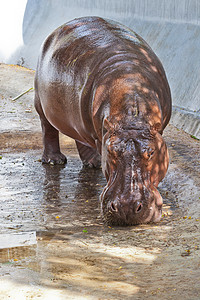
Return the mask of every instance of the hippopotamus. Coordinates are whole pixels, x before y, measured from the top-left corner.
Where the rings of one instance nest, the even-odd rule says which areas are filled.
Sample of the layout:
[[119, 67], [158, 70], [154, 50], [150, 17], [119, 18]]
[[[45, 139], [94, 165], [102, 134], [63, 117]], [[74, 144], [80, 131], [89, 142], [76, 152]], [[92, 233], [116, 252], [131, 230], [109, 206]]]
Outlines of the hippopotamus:
[[38, 61], [35, 77], [35, 107], [40, 117], [43, 135], [44, 152], [42, 158], [42, 163], [59, 164], [65, 164], [67, 160], [60, 150], [59, 141], [59, 131], [75, 140], [80, 157], [85, 166], [94, 167], [101, 167], [107, 183], [100, 197], [102, 215], [105, 223], [115, 225], [132, 225], [158, 222], [161, 218], [163, 200], [157, 188], [159, 183], [164, 177], [168, 169], [169, 159], [167, 147], [162, 135], [164, 129], [170, 120], [171, 112], [171, 96], [169, 86], [164, 69], [159, 59], [147, 43], [136, 33], [127, 27], [116, 22], [98, 17], [83, 17], [68, 22], [58, 28], [46, 38], [42, 46]]

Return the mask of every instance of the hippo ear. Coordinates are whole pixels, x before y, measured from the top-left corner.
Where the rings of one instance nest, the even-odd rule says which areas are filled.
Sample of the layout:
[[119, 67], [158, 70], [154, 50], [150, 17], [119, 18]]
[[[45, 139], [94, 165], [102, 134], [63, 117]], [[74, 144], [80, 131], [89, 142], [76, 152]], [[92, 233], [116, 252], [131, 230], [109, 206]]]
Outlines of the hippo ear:
[[155, 124], [151, 127], [152, 132], [155, 133], [159, 132], [161, 135], [163, 131], [162, 128], [162, 126], [160, 122], [159, 122]]
[[155, 152], [154, 159], [150, 160], [150, 163], [148, 167], [151, 173], [151, 182], [153, 182], [154, 186], [157, 187], [159, 183], [165, 176], [168, 168], [169, 162], [169, 155], [168, 151], [167, 146], [162, 136], [157, 132], [154, 145], [156, 150]]

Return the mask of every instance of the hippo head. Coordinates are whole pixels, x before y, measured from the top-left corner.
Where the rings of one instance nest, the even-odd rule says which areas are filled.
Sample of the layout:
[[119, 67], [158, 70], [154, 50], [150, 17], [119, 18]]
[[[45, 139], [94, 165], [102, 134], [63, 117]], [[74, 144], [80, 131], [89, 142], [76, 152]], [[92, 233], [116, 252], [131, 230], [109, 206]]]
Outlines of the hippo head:
[[104, 126], [105, 131], [103, 135], [102, 148], [102, 169], [108, 183], [101, 194], [101, 204], [103, 217], [108, 224], [119, 225], [133, 225], [152, 222], [158, 222], [162, 214], [162, 198], [157, 189], [158, 184], [164, 177], [168, 168], [169, 159], [167, 147], [158, 129], [158, 128], [142, 124], [128, 128], [123, 128], [123, 126], [114, 126], [106, 119]]

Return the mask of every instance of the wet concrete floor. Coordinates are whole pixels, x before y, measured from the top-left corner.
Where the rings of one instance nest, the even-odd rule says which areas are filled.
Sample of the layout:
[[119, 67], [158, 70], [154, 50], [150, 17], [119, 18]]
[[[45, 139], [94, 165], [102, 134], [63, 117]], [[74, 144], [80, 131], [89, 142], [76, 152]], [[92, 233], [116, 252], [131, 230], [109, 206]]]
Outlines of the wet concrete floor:
[[68, 157], [68, 164], [64, 167], [42, 165], [40, 160], [42, 152], [41, 134], [39, 119], [33, 108], [33, 90], [13, 102], [12, 98], [33, 86], [34, 72], [23, 68], [0, 64], [0, 206], [0, 283], [1, 299], [143, 299], [200, 299], [200, 142], [172, 126], [168, 126], [165, 132], [165, 137], [170, 153], [170, 165], [167, 175], [158, 188], [164, 199], [163, 217], [160, 223], [155, 224], [127, 227], [110, 227], [103, 224], [100, 213], [99, 196], [106, 182], [100, 170], [88, 170], [82, 168], [73, 140], [61, 136], [62, 151]]

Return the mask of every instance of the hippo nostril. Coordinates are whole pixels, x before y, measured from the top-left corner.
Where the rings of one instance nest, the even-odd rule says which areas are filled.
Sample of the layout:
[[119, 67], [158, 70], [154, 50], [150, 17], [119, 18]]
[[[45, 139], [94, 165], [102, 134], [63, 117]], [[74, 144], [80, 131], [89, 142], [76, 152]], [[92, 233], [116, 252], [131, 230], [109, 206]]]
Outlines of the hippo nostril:
[[115, 202], [111, 202], [110, 206], [111, 210], [111, 211], [116, 212], [117, 212], [117, 206], [113, 203]]
[[143, 207], [141, 203], [137, 206], [137, 207], [135, 212], [138, 213], [142, 210], [142, 206]]

